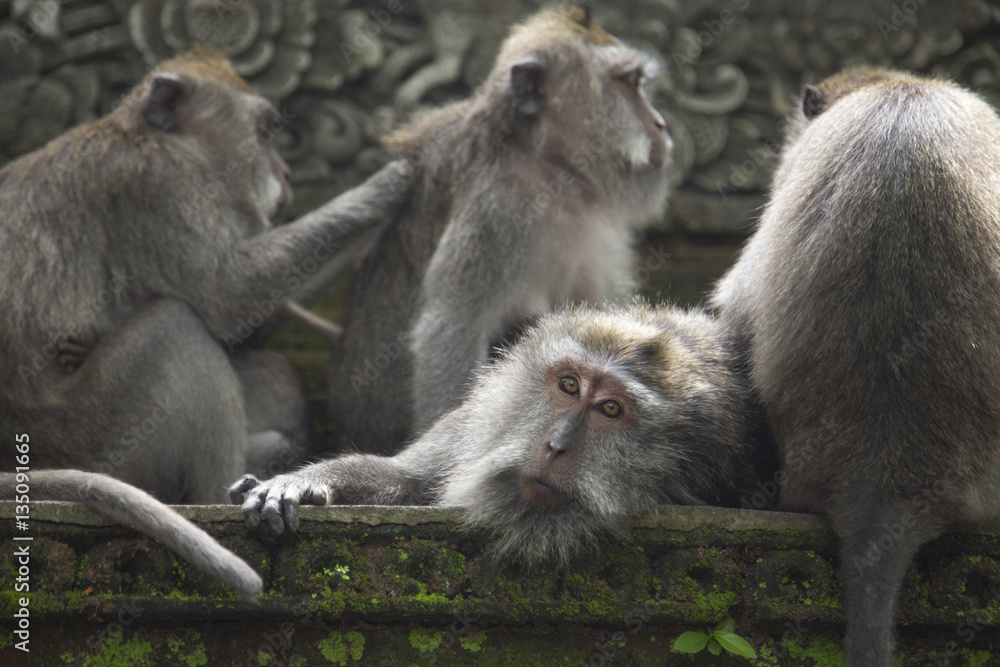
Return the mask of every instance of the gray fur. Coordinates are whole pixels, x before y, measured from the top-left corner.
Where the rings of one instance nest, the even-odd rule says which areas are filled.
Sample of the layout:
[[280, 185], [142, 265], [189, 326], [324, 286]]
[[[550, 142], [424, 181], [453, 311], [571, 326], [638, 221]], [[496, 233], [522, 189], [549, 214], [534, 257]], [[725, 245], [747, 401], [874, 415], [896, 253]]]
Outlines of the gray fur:
[[[734, 357], [716, 322], [703, 313], [638, 305], [607, 311], [581, 307], [546, 316], [495, 363], [480, 371], [468, 399], [437, 422], [426, 434], [392, 458], [353, 453], [262, 482], [248, 475], [230, 487], [234, 502], [241, 502], [251, 528], [263, 521], [272, 533], [296, 529], [298, 503], [391, 504], [432, 504], [464, 507], [469, 523], [488, 526], [500, 537], [499, 549], [532, 560], [553, 554], [565, 559], [583, 545], [607, 533], [622, 535], [628, 520], [662, 503], [735, 505], [743, 483], [756, 465], [748, 434], [754, 418], [741, 377], [732, 368]], [[568, 401], [551, 386], [565, 367], [610, 386], [624, 386], [626, 410], [621, 422], [596, 415], [590, 404]], [[568, 500], [556, 508], [532, 503], [520, 486], [532, 479], [544, 479]], [[564, 443], [560, 463], [538, 463], [555, 441]]]
[[[166, 545], [184, 559], [206, 573], [230, 585], [248, 600], [254, 601], [263, 591], [263, 580], [247, 563], [224, 548], [209, 535], [176, 512], [135, 487], [103, 474], [73, 470], [44, 470], [30, 473], [30, 497], [31, 501], [46, 500], [76, 500], [82, 502], [100, 514], [149, 536]], [[14, 499], [17, 484], [14, 473], [0, 473], [0, 498]]]
[[[73, 130], [0, 170], [0, 244], [8, 260], [0, 264], [0, 348], [0, 469], [13, 470], [15, 433], [31, 435], [31, 468], [70, 468], [106, 472], [167, 502], [213, 503], [226, 498], [220, 482], [267, 463], [305, 435], [305, 396], [289, 362], [277, 355], [242, 348], [241, 324], [279, 308], [303, 281], [290, 271], [321, 250], [329, 258], [345, 241], [385, 223], [409, 195], [398, 165], [390, 165], [366, 183], [293, 223], [274, 229], [272, 220], [290, 195], [287, 168], [261, 134], [262, 121], [277, 122], [273, 107], [241, 82], [221, 55], [200, 51], [166, 62], [149, 75], [111, 115]], [[169, 542], [177, 520], [161, 505], [164, 529], [155, 532], [181, 554], [190, 552], [182, 535]], [[129, 502], [94, 504], [100, 512], [116, 506], [116, 519]], [[246, 579], [235, 587], [244, 592], [260, 585]], [[54, 490], [72, 488], [64, 479]], [[122, 489], [101, 482], [96, 488]]]
[[[668, 191], [670, 145], [660, 117], [637, 89], [623, 95], [618, 75], [652, 66], [646, 58], [576, 16], [546, 10], [513, 29], [498, 56], [492, 72], [471, 98], [434, 111], [390, 138], [388, 147], [415, 167], [413, 204], [383, 232], [359, 267], [345, 304], [343, 345], [333, 350], [329, 397], [345, 448], [372, 453], [395, 453], [409, 438], [425, 430], [466, 396], [474, 369], [487, 360], [492, 345], [530, 318], [570, 302], [625, 301], [632, 292], [632, 246], [636, 233], [663, 216]], [[528, 57], [535, 68], [530, 78], [512, 86], [512, 76]]]
[[784, 507], [827, 513], [841, 539], [848, 624], [845, 652], [848, 666], [881, 667], [891, 664], [894, 609], [902, 577], [917, 547], [955, 522], [994, 518], [1000, 509], [1000, 237], [1000, 119], [983, 99], [951, 83], [863, 68], [834, 77], [808, 92], [806, 109], [815, 115], [809, 122], [799, 114], [776, 175], [771, 201], [739, 261], [720, 283], [714, 297], [724, 323], [738, 333], [752, 383], [768, 415], [779, 448], [785, 477], [782, 499]]

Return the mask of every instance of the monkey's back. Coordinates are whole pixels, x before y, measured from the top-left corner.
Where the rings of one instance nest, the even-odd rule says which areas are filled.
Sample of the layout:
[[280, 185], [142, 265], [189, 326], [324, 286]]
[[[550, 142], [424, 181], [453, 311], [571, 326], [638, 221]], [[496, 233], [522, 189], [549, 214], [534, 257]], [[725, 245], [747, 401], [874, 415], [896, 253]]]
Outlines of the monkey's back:
[[441, 184], [460, 182], [463, 170], [459, 153], [451, 148], [460, 142], [457, 132], [468, 103], [460, 102], [434, 112], [424, 119], [405, 144], [389, 145], [420, 172], [412, 195], [411, 206], [389, 225], [362, 260], [349, 287], [343, 311], [344, 338], [331, 354], [330, 401], [342, 448], [370, 453], [391, 454], [397, 452], [412, 434], [410, 333], [421, 296], [424, 274], [450, 218], [455, 193]]
[[985, 500], [968, 491], [1000, 482], [1000, 246], [1000, 119], [981, 99], [952, 85], [938, 82], [897, 81], [855, 91], [813, 120], [786, 153], [776, 178], [773, 198], [747, 251], [741, 272], [758, 291], [747, 295], [734, 320], [744, 319], [751, 346], [751, 374], [773, 426], [789, 481], [783, 492], [784, 504], [821, 510], [827, 502], [847, 501], [844, 495], [907, 496], [940, 481], [940, 507], [947, 515], [974, 518], [992, 513], [998, 500]]

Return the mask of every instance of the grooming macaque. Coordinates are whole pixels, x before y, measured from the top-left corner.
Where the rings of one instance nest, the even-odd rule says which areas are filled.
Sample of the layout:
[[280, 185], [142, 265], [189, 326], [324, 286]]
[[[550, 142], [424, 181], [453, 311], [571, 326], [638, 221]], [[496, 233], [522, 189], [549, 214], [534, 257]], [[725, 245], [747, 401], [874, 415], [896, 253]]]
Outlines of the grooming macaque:
[[781, 504], [787, 507], [828, 514], [841, 541], [847, 623], [846, 663], [855, 667], [881, 667], [891, 665], [895, 607], [904, 573], [918, 547], [954, 523], [986, 520], [1000, 514], [1000, 121], [986, 101], [954, 84], [888, 71], [858, 68], [806, 89], [801, 111], [776, 175], [771, 201], [739, 261], [719, 285], [714, 300], [724, 321], [741, 339], [753, 387], [765, 408], [780, 451], [784, 476]]
[[[282, 121], [273, 106], [254, 92], [216, 51], [198, 50], [159, 65], [109, 116], [76, 129], [0, 170], [0, 244], [7, 259], [0, 266], [0, 348], [0, 451], [3, 470], [13, 471], [15, 434], [30, 435], [30, 469], [65, 468], [106, 472], [167, 502], [213, 503], [226, 498], [222, 482], [266, 463], [304, 433], [304, 396], [292, 369], [281, 356], [240, 346], [246, 332], [292, 298], [304, 275], [353, 238], [390, 220], [409, 193], [399, 165], [389, 165], [365, 183], [298, 221], [276, 228], [271, 223], [290, 195], [287, 167], [268, 141]], [[153, 514], [131, 521], [184, 555], [201, 548], [209, 561], [219, 560], [221, 548], [189, 547], [194, 539], [177, 531], [178, 519], [152, 500], [139, 507], [132, 493], [108, 478], [71, 471], [32, 474], [31, 498], [78, 499], [81, 493], [107, 493], [91, 505], [125, 523], [129, 512]], [[260, 590], [260, 580], [245, 567], [200, 563], [249, 596]]]
[[632, 245], [635, 233], [664, 215], [671, 145], [660, 114], [647, 102], [640, 85], [652, 67], [647, 57], [594, 26], [583, 10], [543, 11], [511, 31], [489, 76], [471, 98], [434, 111], [389, 138], [386, 145], [415, 168], [413, 202], [384, 232], [358, 268], [345, 305], [343, 344], [333, 351], [330, 398], [345, 447], [371, 453], [394, 453], [414, 434], [421, 433], [465, 397], [474, 370], [511, 328], [567, 302], [601, 303], [631, 294]]
[[742, 380], [732, 367], [733, 355], [716, 322], [703, 313], [635, 305], [606, 312], [583, 306], [545, 316], [494, 363], [482, 369], [467, 400], [436, 423], [425, 435], [392, 457], [363, 454], [345, 455], [261, 482], [249, 474], [230, 487], [233, 502], [241, 503], [251, 528], [263, 523], [271, 533], [297, 529], [299, 503], [386, 504], [431, 504], [465, 507], [469, 523], [488, 526], [500, 536], [499, 548], [531, 560], [553, 553], [564, 559], [600, 533], [622, 534], [627, 520], [663, 503], [735, 505], [743, 483], [757, 464], [748, 433], [754, 419]]

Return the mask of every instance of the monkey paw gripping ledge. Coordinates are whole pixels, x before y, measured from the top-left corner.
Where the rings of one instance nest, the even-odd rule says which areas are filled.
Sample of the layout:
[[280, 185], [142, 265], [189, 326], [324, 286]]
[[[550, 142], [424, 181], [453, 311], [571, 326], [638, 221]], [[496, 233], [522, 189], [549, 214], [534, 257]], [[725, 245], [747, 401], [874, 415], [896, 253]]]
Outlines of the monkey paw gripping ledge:
[[[297, 535], [272, 540], [248, 534], [237, 507], [203, 506], [177, 508], [258, 569], [268, 586], [259, 606], [243, 601], [154, 542], [71, 503], [33, 503], [27, 542], [14, 540], [14, 505], [0, 504], [4, 550], [3, 620], [13, 631], [19, 606], [17, 548], [30, 544], [30, 654], [17, 650], [18, 637], [9, 630], [0, 635], [0, 663], [7, 665], [443, 665], [675, 664], [680, 665], [839, 665], [843, 623], [835, 539], [822, 521], [810, 515], [670, 506], [632, 525], [630, 542], [607, 541], [564, 566], [550, 561], [530, 567], [494, 558], [487, 533], [461, 529], [457, 512], [437, 508], [363, 507], [303, 508]], [[903, 665], [1000, 665], [1000, 528], [994, 526], [951, 533], [925, 546], [907, 573], [899, 611], [899, 645]], [[726, 616], [736, 618], [736, 631], [756, 648], [757, 660], [700, 653], [692, 657], [671, 652], [674, 639], [686, 630], [708, 631]], [[888, 525], [884, 539], [893, 540], [893, 527]], [[878, 543], [868, 555], [879, 558]]]

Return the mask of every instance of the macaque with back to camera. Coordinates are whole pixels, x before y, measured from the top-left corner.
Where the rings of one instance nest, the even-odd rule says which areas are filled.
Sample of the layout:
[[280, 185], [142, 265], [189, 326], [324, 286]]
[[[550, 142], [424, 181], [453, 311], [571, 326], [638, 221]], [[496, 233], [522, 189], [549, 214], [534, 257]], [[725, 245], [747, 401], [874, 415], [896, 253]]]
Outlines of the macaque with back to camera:
[[894, 614], [903, 575], [919, 546], [957, 522], [976, 522], [1000, 515], [1000, 241], [1000, 118], [985, 101], [954, 84], [896, 72], [863, 68], [842, 73], [805, 90], [802, 107], [776, 173], [771, 200], [739, 260], [720, 283], [712, 300], [740, 342], [752, 385], [768, 415], [781, 456], [785, 482], [780, 496], [784, 507], [826, 513], [840, 538], [847, 618], [846, 663], [853, 667], [884, 667], [892, 664]]
[[443, 505], [463, 507], [469, 523], [488, 526], [500, 536], [499, 549], [531, 561], [552, 554], [565, 559], [584, 544], [605, 533], [624, 534], [627, 520], [664, 503], [735, 505], [762, 461], [749, 443], [757, 420], [742, 379], [733, 369], [733, 354], [717, 322], [703, 313], [637, 305], [606, 311], [581, 306], [544, 316], [493, 363], [480, 370], [469, 397], [419, 439], [392, 457], [363, 454], [345, 455], [261, 482], [249, 474], [230, 487], [234, 503], [241, 502], [250, 527], [262, 525], [271, 533], [297, 530], [299, 503]]
[[[296, 222], [275, 228], [271, 223], [290, 194], [287, 167], [268, 142], [278, 111], [237, 76], [219, 53], [202, 48], [159, 65], [109, 116], [73, 130], [0, 170], [0, 246], [11, 260], [0, 264], [0, 348], [0, 449], [4, 470], [28, 466], [31, 499], [83, 499], [98, 511], [160, 539], [190, 561], [251, 597], [261, 591], [261, 579], [244, 563], [160, 502], [214, 503], [225, 499], [224, 482], [270, 459], [287, 440], [304, 429], [304, 395], [290, 364], [278, 354], [232, 345], [235, 330], [255, 312], [270, 311], [294, 295], [290, 271], [311, 258], [330, 256], [357, 235], [385, 223], [409, 195], [399, 165], [389, 165], [367, 182]], [[0, 493], [12, 499], [18, 480], [11, 473], [0, 475]], [[93, 471], [111, 472], [121, 482]]]
[[476, 365], [487, 361], [492, 346], [533, 317], [569, 302], [599, 303], [631, 296], [634, 235], [664, 215], [669, 183], [670, 143], [661, 116], [644, 97], [641, 81], [655, 69], [648, 57], [597, 28], [582, 9], [545, 10], [512, 29], [488, 78], [469, 99], [435, 110], [389, 138], [388, 147], [415, 168], [413, 202], [382, 234], [357, 271], [345, 304], [343, 344], [332, 352], [330, 404], [342, 427], [340, 436], [345, 448], [372, 453], [393, 453], [463, 400]]

